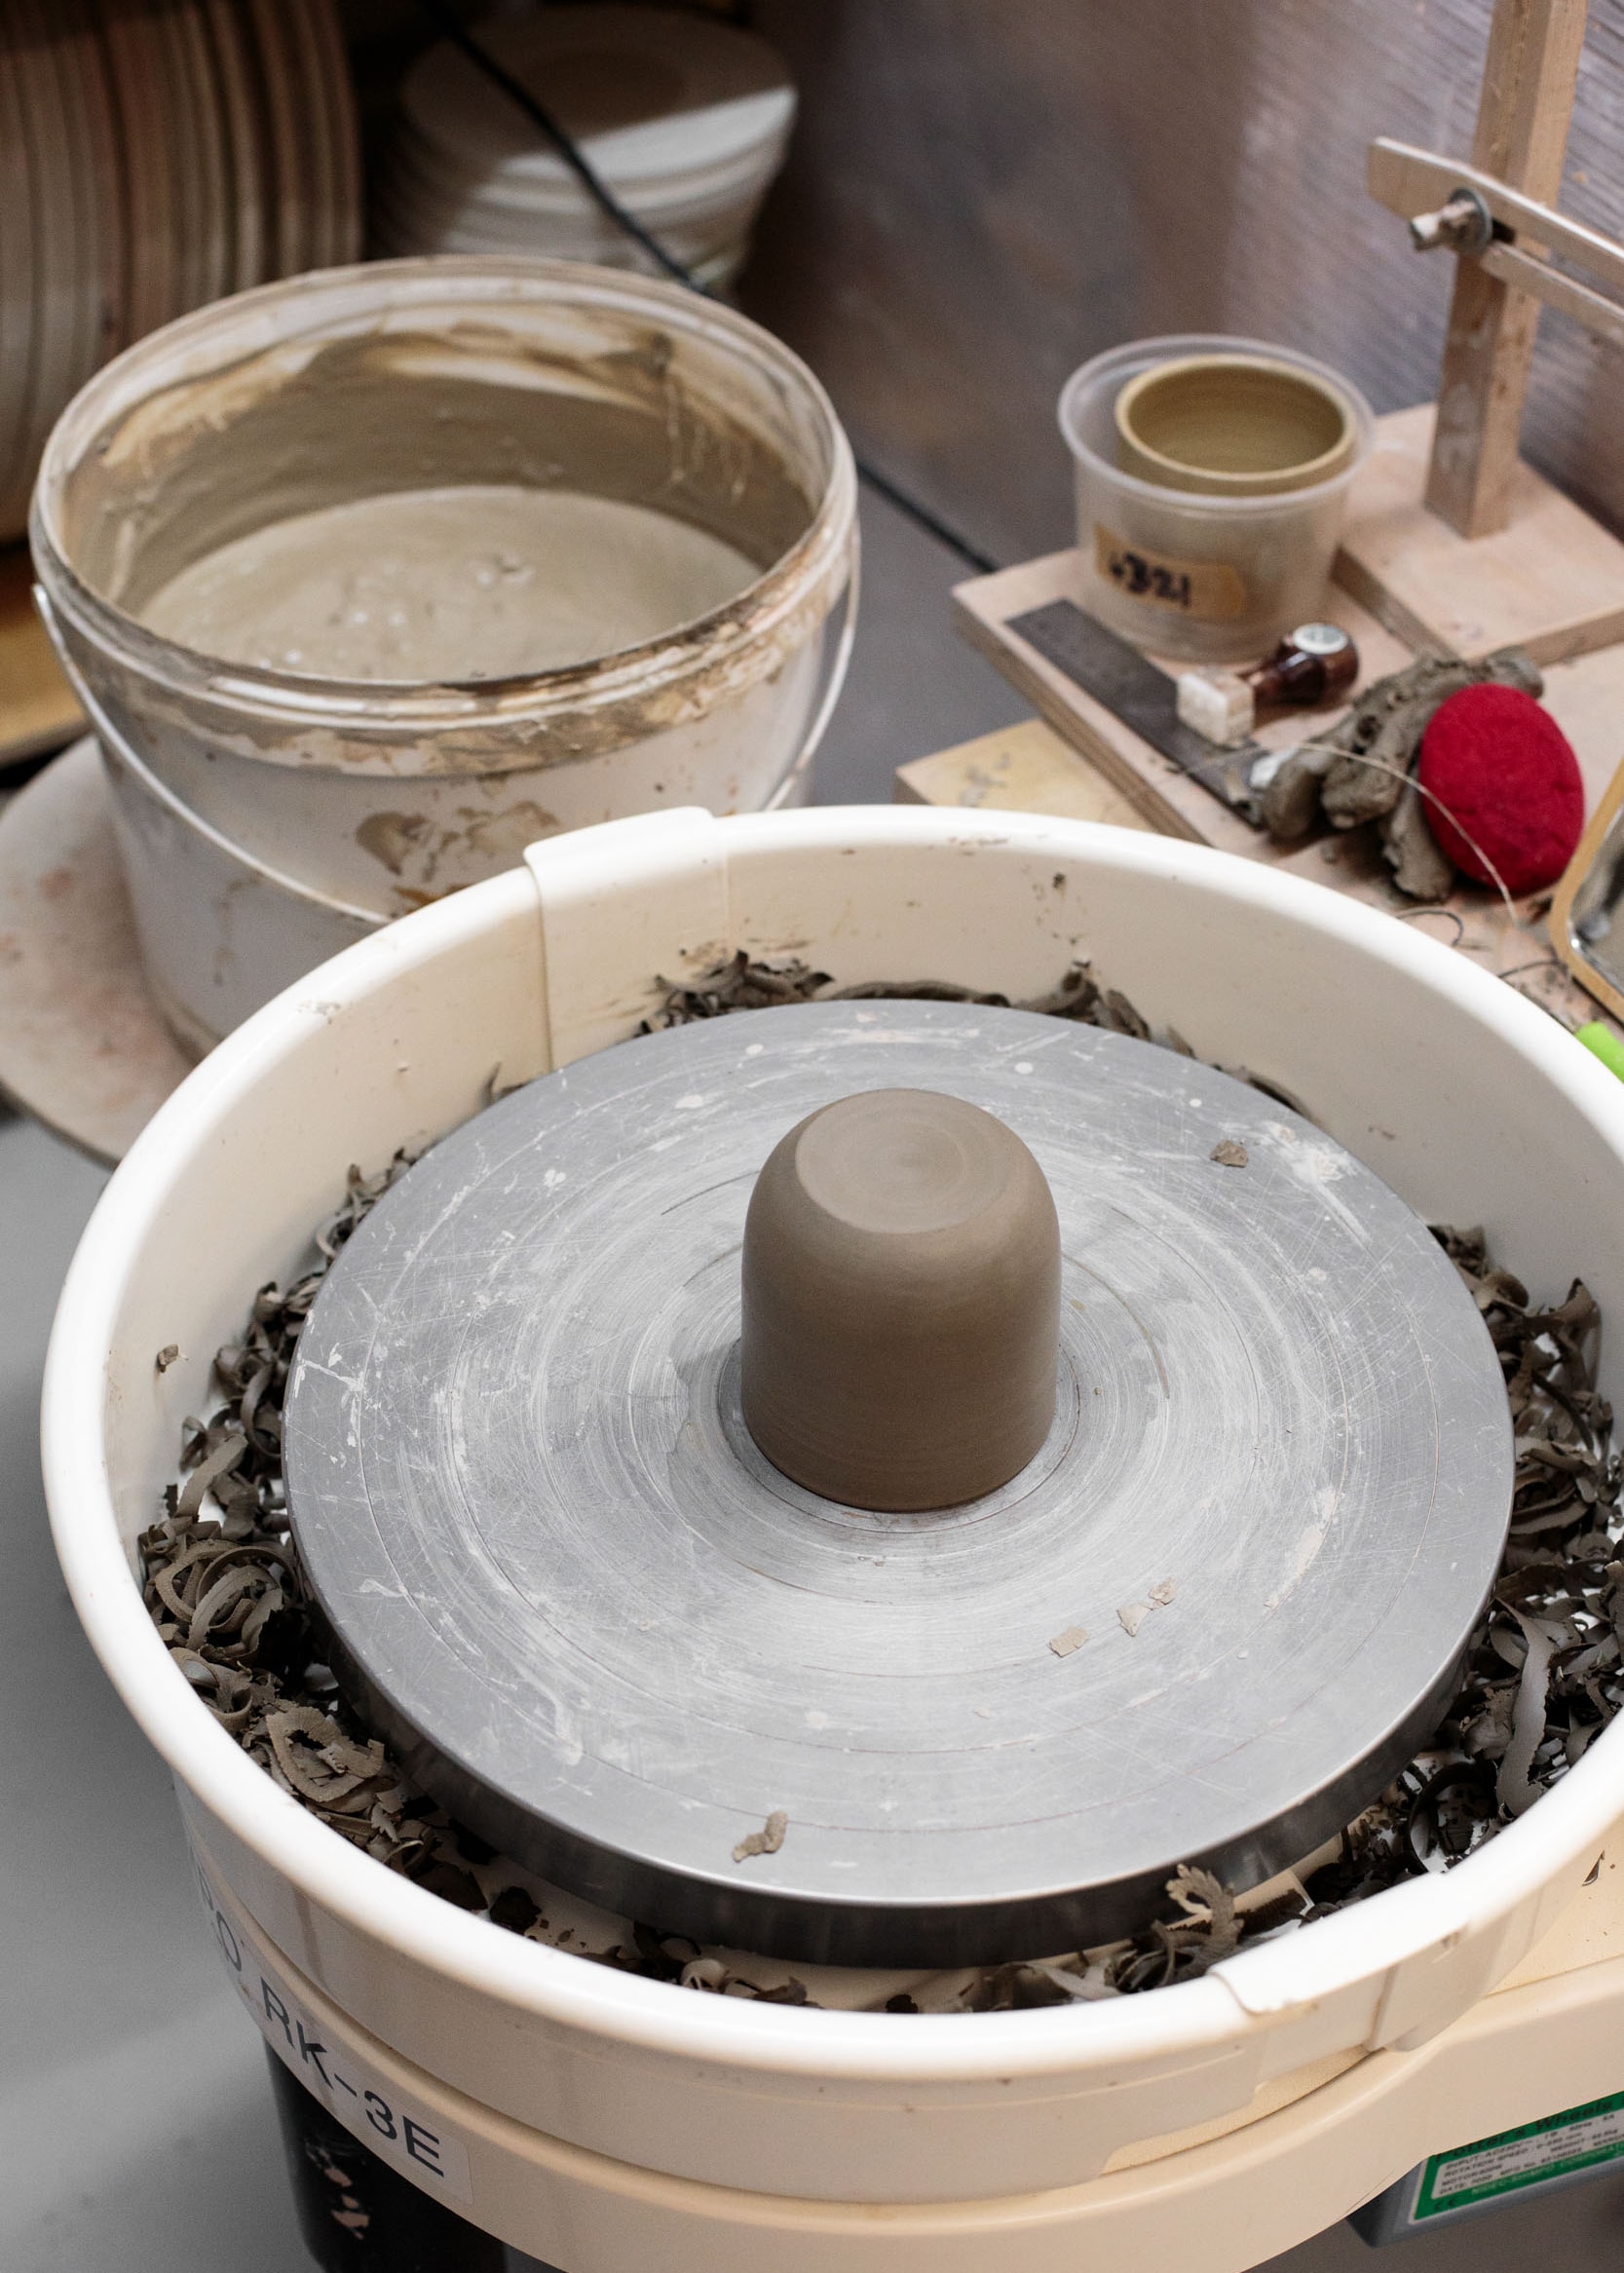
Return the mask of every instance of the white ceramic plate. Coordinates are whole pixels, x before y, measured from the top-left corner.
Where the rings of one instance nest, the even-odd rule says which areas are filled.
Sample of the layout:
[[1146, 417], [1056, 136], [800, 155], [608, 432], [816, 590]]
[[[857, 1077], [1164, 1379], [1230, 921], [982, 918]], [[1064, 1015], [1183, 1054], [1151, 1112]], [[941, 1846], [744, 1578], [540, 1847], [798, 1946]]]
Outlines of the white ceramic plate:
[[231, 288], [235, 229], [222, 102], [215, 83], [200, 0], [182, 0], [170, 10], [179, 73], [177, 82], [186, 105], [187, 140], [193, 155], [194, 177], [199, 186], [199, 200], [191, 218], [191, 233], [196, 247], [199, 304], [220, 297]]
[[[616, 187], [710, 168], [782, 135], [794, 112], [795, 96], [780, 58], [765, 41], [739, 28], [670, 10], [613, 4], [554, 9], [485, 28], [485, 40], [498, 59], [551, 108], [604, 175]], [[480, 175], [501, 170], [548, 183], [569, 178], [564, 162], [492, 82], [448, 43], [438, 43], [415, 63], [402, 84], [400, 103], [425, 135], [464, 168]]]
[[120, 351], [128, 339], [126, 303], [128, 283], [125, 202], [105, 52], [94, 28], [94, 8], [86, 10], [84, 30], [75, 45], [77, 78], [85, 118], [94, 197], [98, 277], [94, 368]]
[[171, 189], [172, 245], [175, 270], [174, 295], [167, 315], [176, 316], [202, 305], [207, 298], [205, 239], [208, 223], [206, 208], [207, 192], [197, 121], [194, 115], [184, 37], [172, 3], [145, 14], [156, 77], [161, 91], [164, 141]]
[[298, 264], [301, 272], [330, 266], [327, 253], [332, 189], [330, 174], [330, 142], [321, 79], [314, 57], [307, 0], [281, 0], [280, 19], [285, 96], [297, 125], [297, 142], [300, 153], [299, 185], [302, 204], [302, 229]]
[[25, 478], [30, 479], [55, 415], [71, 392], [77, 315], [74, 209], [66, 157], [67, 123], [43, 9], [33, 0], [12, 0], [24, 39], [13, 52], [19, 68], [24, 131], [34, 204], [33, 326], [30, 401], [24, 447]]
[[55, 68], [65, 133], [60, 156], [65, 169], [73, 230], [73, 299], [72, 343], [67, 372], [67, 393], [56, 406], [57, 412], [97, 366], [101, 342], [100, 235], [101, 223], [96, 164], [92, 142], [92, 125], [83, 83], [82, 49], [91, 36], [86, 0], [51, 0], [52, 60]]
[[321, 82], [327, 117], [331, 196], [327, 235], [327, 258], [331, 265], [347, 264], [360, 257], [362, 184], [358, 124], [347, 55], [332, 0], [305, 0], [311, 30], [311, 53], [315, 70]]

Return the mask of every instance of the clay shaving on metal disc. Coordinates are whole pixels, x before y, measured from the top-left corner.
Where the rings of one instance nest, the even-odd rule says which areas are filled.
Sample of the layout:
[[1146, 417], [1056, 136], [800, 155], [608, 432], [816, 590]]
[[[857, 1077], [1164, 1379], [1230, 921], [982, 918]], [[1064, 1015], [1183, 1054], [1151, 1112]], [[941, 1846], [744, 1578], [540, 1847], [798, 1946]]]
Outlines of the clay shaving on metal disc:
[[756, 1856], [774, 1854], [782, 1847], [788, 1826], [788, 1817], [784, 1811], [775, 1810], [768, 1816], [764, 1829], [748, 1835], [733, 1847], [733, 1861], [739, 1863]]
[[[1509, 1541], [1490, 1603], [1470, 1638], [1459, 1687], [1435, 1737], [1302, 1882], [1291, 1873], [1238, 1899], [1210, 1873], [1183, 1865], [1168, 1885], [1166, 1913], [1133, 1940], [1043, 1960], [936, 1974], [830, 1974], [826, 2001], [894, 2013], [989, 2011], [1111, 1997], [1194, 1978], [1249, 1941], [1288, 1931], [1425, 1872], [1447, 1871], [1557, 1783], [1624, 1703], [1624, 1515], [1610, 1407], [1595, 1386], [1602, 1317], [1581, 1281], [1558, 1305], [1542, 1306], [1490, 1256], [1482, 1230], [1435, 1231], [1473, 1294], [1501, 1360], [1518, 1454]], [[321, 1655], [288, 1526], [282, 1473], [281, 1411], [295, 1345], [324, 1272], [359, 1222], [411, 1162], [402, 1153], [375, 1176], [351, 1168], [343, 1205], [317, 1231], [312, 1266], [285, 1291], [271, 1283], [257, 1293], [240, 1341], [217, 1351], [212, 1377], [225, 1399], [209, 1420], [184, 1423], [178, 1485], [166, 1489], [164, 1516], [139, 1538], [146, 1604], [164, 1642], [206, 1705], [278, 1786], [388, 1869], [506, 1929], [613, 1967], [704, 1991], [805, 2006], [823, 2001], [776, 1961], [699, 1946], [644, 1923], [614, 1918], [527, 1875], [424, 1796], [354, 1716]], [[690, 985], [670, 988], [656, 1027], [811, 999], [927, 999], [1004, 1004], [1005, 998], [932, 982], [877, 982], [827, 993], [827, 977], [799, 963], [754, 964], [741, 952]], [[1131, 1004], [1077, 966], [1047, 998], [1020, 1005], [1191, 1052], [1175, 1034], [1154, 1037]], [[736, 1861], [778, 1851], [789, 1824], [778, 1810], [735, 1849]], [[1138, 1624], [1176, 1593], [1170, 1577], [1117, 1615]], [[1048, 1644], [1059, 1658], [1087, 1639], [1074, 1627]]]

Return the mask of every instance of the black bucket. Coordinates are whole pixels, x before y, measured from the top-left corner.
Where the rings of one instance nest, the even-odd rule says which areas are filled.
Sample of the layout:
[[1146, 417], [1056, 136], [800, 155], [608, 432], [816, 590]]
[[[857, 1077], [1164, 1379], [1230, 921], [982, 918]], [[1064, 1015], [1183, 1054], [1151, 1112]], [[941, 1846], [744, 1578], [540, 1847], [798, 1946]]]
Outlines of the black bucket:
[[419, 2190], [350, 2133], [268, 2050], [274, 2092], [303, 2239], [321, 2273], [559, 2273], [557, 2269], [508, 2246]]

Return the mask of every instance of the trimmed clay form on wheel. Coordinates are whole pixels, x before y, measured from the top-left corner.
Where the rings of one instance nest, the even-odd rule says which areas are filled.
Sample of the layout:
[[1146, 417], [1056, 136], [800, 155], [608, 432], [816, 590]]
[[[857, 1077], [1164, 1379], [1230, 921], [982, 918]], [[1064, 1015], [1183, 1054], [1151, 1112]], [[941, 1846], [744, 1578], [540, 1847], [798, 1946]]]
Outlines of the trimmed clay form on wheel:
[[760, 1449], [786, 1476], [830, 1499], [864, 1508], [898, 1512], [959, 1505], [1001, 1487], [1039, 1452], [1055, 1414], [1060, 1256], [1057, 1215], [1046, 1179], [1026, 1145], [999, 1118], [960, 1099], [926, 1090], [889, 1089], [851, 1095], [808, 1117], [779, 1142], [762, 1169], [749, 1203], [743, 1243], [740, 1386], [743, 1420]]

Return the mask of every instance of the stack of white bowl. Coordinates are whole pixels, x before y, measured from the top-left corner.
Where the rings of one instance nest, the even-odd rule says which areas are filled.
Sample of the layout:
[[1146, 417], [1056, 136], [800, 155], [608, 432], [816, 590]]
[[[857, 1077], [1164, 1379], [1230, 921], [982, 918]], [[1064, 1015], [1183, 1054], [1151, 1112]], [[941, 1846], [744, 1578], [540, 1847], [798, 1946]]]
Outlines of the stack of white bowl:
[[[486, 50], [564, 127], [620, 202], [704, 284], [725, 285], [743, 265], [756, 213], [783, 157], [795, 112], [795, 93], [779, 57], [763, 39], [730, 25], [669, 9], [609, 4], [548, 8], [529, 18], [475, 26]], [[455, 46], [442, 41], [426, 52], [403, 81], [397, 126], [378, 179], [373, 219], [374, 249], [381, 253], [528, 253], [651, 270], [653, 261], [603, 210], [511, 97]]]

